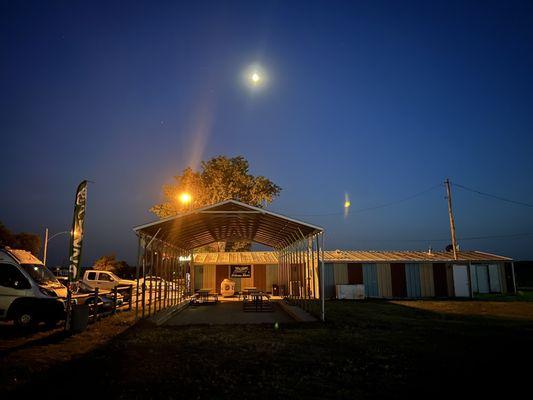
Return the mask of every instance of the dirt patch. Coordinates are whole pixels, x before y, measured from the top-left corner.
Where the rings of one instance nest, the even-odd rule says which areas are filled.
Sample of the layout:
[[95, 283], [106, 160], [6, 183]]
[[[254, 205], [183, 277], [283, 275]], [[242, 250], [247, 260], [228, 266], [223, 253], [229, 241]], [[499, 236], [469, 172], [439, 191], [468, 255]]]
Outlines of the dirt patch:
[[533, 302], [518, 302], [514, 301], [510, 302], [494, 301], [440, 301], [418, 300], [412, 301], [393, 301], [392, 303], [423, 310], [449, 314], [462, 315], [507, 318], [511, 318], [533, 320]]

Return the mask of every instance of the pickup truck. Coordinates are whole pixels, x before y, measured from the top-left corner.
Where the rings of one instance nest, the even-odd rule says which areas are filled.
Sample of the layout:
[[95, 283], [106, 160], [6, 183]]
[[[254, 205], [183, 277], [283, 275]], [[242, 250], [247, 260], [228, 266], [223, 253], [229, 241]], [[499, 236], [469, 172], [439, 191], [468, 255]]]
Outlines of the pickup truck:
[[117, 286], [121, 286], [136, 285], [136, 281], [124, 279], [121, 278], [109, 271], [91, 270], [86, 270], [81, 281], [83, 285], [93, 289], [113, 290]]

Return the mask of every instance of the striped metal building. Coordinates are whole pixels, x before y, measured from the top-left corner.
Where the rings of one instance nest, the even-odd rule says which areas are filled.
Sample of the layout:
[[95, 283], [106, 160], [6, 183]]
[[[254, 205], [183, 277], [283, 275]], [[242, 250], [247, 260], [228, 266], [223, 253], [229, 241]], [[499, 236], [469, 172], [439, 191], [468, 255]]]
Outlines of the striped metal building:
[[[324, 298], [335, 298], [336, 285], [364, 284], [366, 296], [374, 298], [421, 298], [444, 297], [469, 297], [486, 293], [506, 293], [515, 291], [514, 273], [512, 259], [506, 257], [478, 251], [460, 251], [456, 260], [450, 252], [394, 251], [335, 251], [324, 251]], [[237, 292], [245, 287], [252, 286], [271, 293], [273, 285], [278, 285], [283, 293], [288, 294], [295, 281], [302, 287], [306, 287], [298, 272], [301, 268], [299, 264], [290, 264], [295, 273], [288, 276], [279, 275], [277, 252], [259, 252], [207, 253], [198, 253], [194, 255], [194, 289], [212, 288], [218, 291], [222, 280], [230, 276], [230, 265], [252, 265], [251, 278], [235, 278]]]

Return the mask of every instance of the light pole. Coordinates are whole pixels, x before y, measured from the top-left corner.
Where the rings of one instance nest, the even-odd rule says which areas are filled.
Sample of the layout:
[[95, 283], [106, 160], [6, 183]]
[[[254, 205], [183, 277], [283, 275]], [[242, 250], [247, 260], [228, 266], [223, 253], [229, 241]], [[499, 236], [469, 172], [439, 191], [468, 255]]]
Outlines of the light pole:
[[48, 228], [46, 228], [45, 233], [45, 237], [43, 255], [43, 265], [46, 266], [48, 242], [54, 238], [60, 235], [65, 234], [71, 234], [71, 231], [64, 231], [56, 233], [49, 237], [49, 232]]

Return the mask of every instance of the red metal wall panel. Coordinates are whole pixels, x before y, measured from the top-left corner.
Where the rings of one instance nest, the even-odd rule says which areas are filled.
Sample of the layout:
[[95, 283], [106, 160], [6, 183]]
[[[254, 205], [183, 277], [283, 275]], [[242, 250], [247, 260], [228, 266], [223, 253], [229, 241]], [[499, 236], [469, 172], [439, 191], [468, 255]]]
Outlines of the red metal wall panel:
[[347, 264], [348, 274], [348, 283], [351, 284], [363, 284], [363, 279], [362, 264], [358, 263], [349, 263]]
[[390, 267], [391, 269], [392, 291], [392, 297], [407, 297], [406, 277], [405, 272], [405, 263], [391, 263]]
[[433, 263], [433, 275], [435, 291], [435, 297], [448, 297], [448, 286], [447, 281], [446, 264], [442, 263]]

